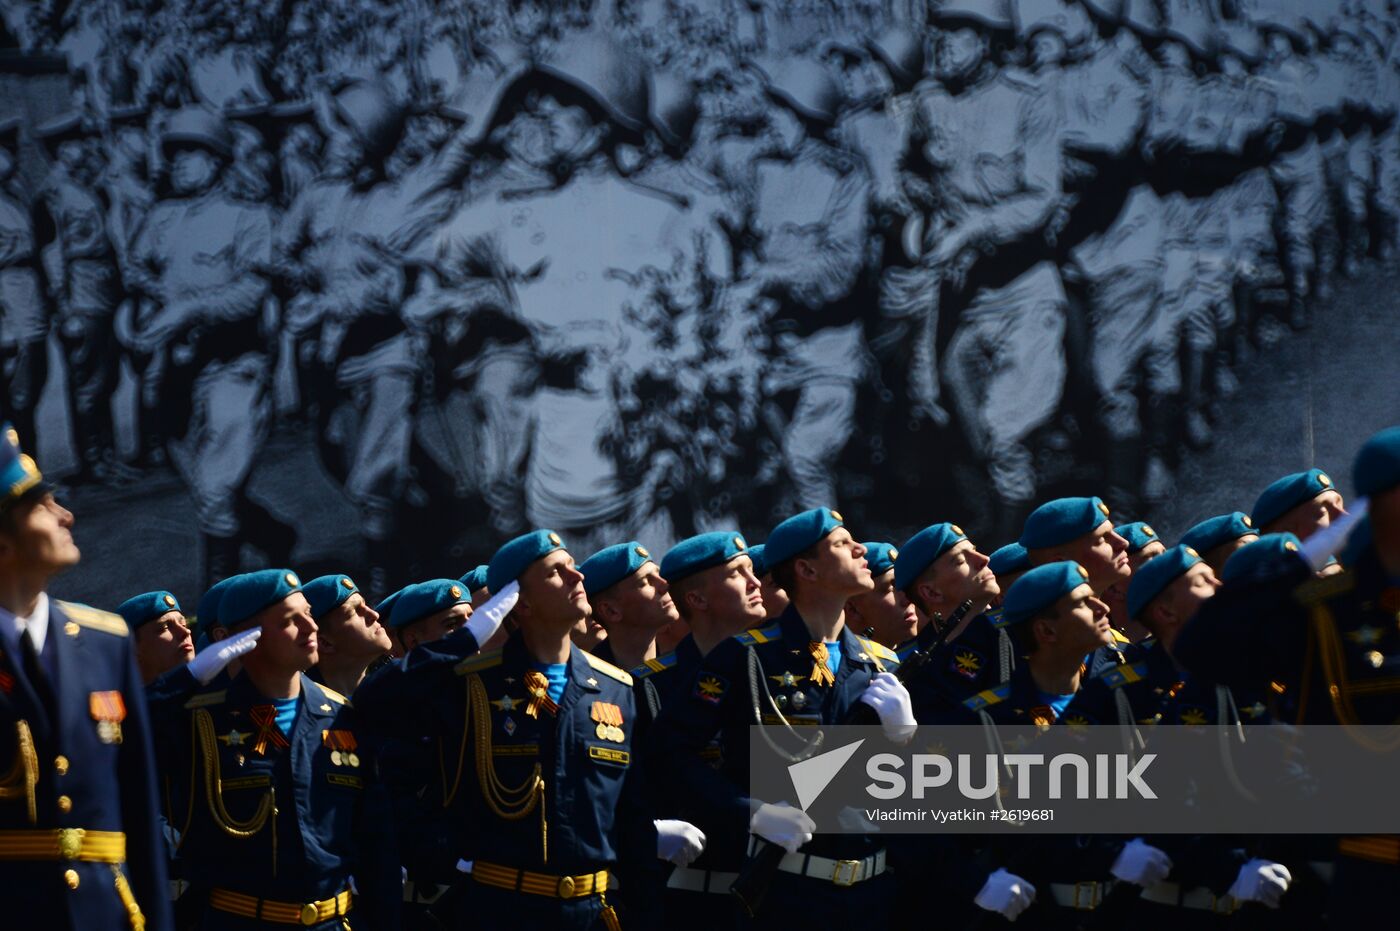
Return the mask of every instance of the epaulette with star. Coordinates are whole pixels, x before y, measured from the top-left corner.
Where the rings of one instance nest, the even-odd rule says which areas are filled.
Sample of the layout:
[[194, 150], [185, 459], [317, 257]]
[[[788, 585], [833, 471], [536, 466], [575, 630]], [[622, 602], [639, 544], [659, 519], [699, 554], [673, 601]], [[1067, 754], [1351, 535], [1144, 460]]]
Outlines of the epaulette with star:
[[1293, 599], [1304, 607], [1311, 607], [1327, 601], [1336, 596], [1354, 590], [1356, 582], [1354, 574], [1349, 570], [1327, 577], [1310, 579], [1293, 590]]
[[215, 691], [196, 694], [185, 703], [184, 708], [190, 710], [221, 704], [226, 700], [227, 688]]
[[318, 684], [321, 690], [329, 700], [341, 705], [352, 705], [346, 696], [323, 684]]
[[964, 707], [971, 711], [978, 711], [997, 704], [1008, 699], [1012, 691], [1010, 682], [979, 692], [963, 701]]
[[498, 648], [493, 650], [478, 653], [466, 658], [454, 667], [454, 672], [459, 675], [464, 675], [479, 672], [500, 665], [503, 659], [503, 650]]
[[1110, 632], [1116, 644], [1125, 645], [1131, 643], [1131, 640], [1121, 632], [1115, 628], [1110, 627]]
[[985, 612], [984, 615], [994, 628], [1000, 630], [1008, 627], [1008, 623], [1004, 618], [1002, 608], [999, 607]]
[[1148, 676], [1148, 665], [1145, 660], [1130, 664], [1124, 663], [1108, 668], [1099, 673], [1097, 678], [1110, 688], [1118, 688], [1125, 685], [1142, 681]]
[[901, 660], [896, 652], [877, 642], [863, 637], [856, 637], [859, 643], [865, 652], [880, 661], [897, 665]]
[[655, 673], [674, 667], [678, 661], [677, 654], [673, 651], [665, 655], [646, 660], [632, 669], [630, 673], [634, 679], [644, 679]]
[[734, 638], [744, 645], [752, 645], [770, 642], [781, 638], [781, 625], [776, 621], [763, 627], [750, 629], [740, 634]]
[[592, 668], [628, 686], [633, 685], [633, 678], [629, 673], [616, 666], [585, 651], [583, 655]]
[[96, 630], [116, 636], [125, 637], [129, 635], [129, 629], [124, 619], [119, 615], [97, 609], [87, 605], [62, 601], [57, 601], [58, 606], [64, 614], [81, 627]]

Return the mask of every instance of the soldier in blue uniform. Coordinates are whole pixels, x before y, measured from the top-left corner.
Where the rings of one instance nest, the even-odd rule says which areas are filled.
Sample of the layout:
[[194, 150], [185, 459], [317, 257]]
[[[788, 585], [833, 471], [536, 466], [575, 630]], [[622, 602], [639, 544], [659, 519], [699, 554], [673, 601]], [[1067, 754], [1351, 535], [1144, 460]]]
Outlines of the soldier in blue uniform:
[[631, 740], [637, 718], [630, 674], [571, 645], [569, 631], [590, 611], [582, 576], [556, 532], [541, 529], [509, 541], [491, 558], [487, 584], [505, 604], [519, 590], [512, 612], [517, 627], [501, 650], [478, 655], [477, 645], [494, 634], [502, 613], [489, 603], [459, 630], [436, 642], [422, 644], [362, 685], [356, 701], [375, 727], [389, 735], [421, 734], [435, 738], [444, 753], [442, 813], [471, 882], [461, 899], [456, 926], [478, 928], [619, 928], [619, 918], [608, 883], [615, 871], [623, 872], [631, 926], [652, 927], [660, 856], [694, 856], [693, 836], [669, 822], [653, 823], [644, 805], [641, 758]]
[[1220, 576], [1226, 561], [1236, 550], [1258, 539], [1259, 532], [1249, 515], [1237, 511], [1209, 518], [1195, 525], [1183, 535], [1180, 542], [1195, 549], [1216, 575]]
[[[991, 569], [989, 557], [982, 554], [957, 525], [945, 522], [926, 527], [904, 543], [895, 571], [895, 584], [926, 616], [939, 615], [946, 618], [966, 599], [974, 603], [958, 628], [949, 632], [941, 659], [925, 667], [926, 672], [909, 686], [915, 700], [915, 714], [922, 721], [942, 709], [1008, 678], [1016, 660], [1009, 640], [1001, 630], [999, 613], [988, 611], [992, 601], [1002, 593], [998, 578]], [[917, 641], [900, 650], [901, 658], [921, 646]], [[934, 633], [931, 629], [921, 640]]]
[[[1025, 573], [1006, 593], [1002, 615], [1020, 654], [1025, 657], [1009, 681], [964, 700], [963, 709], [988, 722], [1048, 727], [1054, 724], [1134, 724], [1123, 687], [1141, 677], [1143, 670], [1136, 666], [1108, 670], [1097, 676], [1088, 674], [1083, 657], [1113, 639], [1106, 604], [1095, 596], [1087, 569], [1074, 562], [1064, 561], [1038, 566]], [[1027, 839], [1044, 848], [1018, 866], [1038, 891], [1032, 913], [1037, 927], [1077, 927], [1080, 923], [1079, 913], [1097, 908], [1112, 878], [1147, 888], [1166, 879], [1173, 865], [1168, 855], [1140, 838], [1056, 835]]]
[[135, 596], [119, 605], [117, 611], [133, 634], [136, 659], [142, 682], [148, 684], [164, 673], [191, 660], [195, 653], [193, 639], [185, 617], [175, 596], [167, 591], [154, 591]]
[[378, 612], [371, 607], [354, 581], [348, 575], [332, 574], [316, 578], [304, 584], [302, 589], [318, 627], [319, 648], [318, 661], [311, 674], [319, 682], [347, 696], [352, 695], [369, 671], [386, 658], [392, 648], [392, 642]]
[[[714, 531], [680, 541], [664, 555], [661, 566], [679, 610], [690, 631], [678, 644], [663, 675], [662, 712], [675, 703], [688, 701], [703, 657], [732, 637], [763, 623], [765, 616], [760, 583], [753, 569], [752, 552], [741, 534], [734, 531]], [[695, 804], [686, 791], [667, 776], [668, 767], [658, 766], [652, 774], [662, 808], [700, 826], [707, 838], [707, 850], [696, 861], [671, 872], [663, 899], [667, 924], [683, 928], [733, 927], [736, 921], [735, 905], [728, 892], [746, 856], [747, 833], [726, 821], [712, 821], [706, 806]], [[705, 765], [737, 782], [748, 778], [738, 767], [747, 763], [726, 756], [724, 742], [713, 739], [701, 753]]]
[[634, 677], [654, 671], [653, 663], [662, 668], [666, 666], [658, 659], [656, 639], [658, 633], [679, 618], [668, 584], [648, 550], [636, 540], [603, 548], [579, 565], [594, 618], [607, 632], [607, 638], [593, 651], [594, 655], [622, 668], [631, 670]]
[[150, 731], [129, 630], [120, 617], [82, 605], [51, 600], [45, 591], [52, 576], [78, 563], [81, 555], [72, 538], [73, 515], [57, 503], [32, 458], [21, 452], [16, 432], [6, 424], [0, 438], [0, 880], [13, 897], [3, 923], [14, 929], [120, 929], [166, 931], [174, 926], [167, 898], [165, 853], [157, 827], [157, 803]]
[[436, 579], [408, 586], [398, 593], [389, 615], [389, 624], [406, 654], [421, 644], [438, 641], [454, 632], [473, 615], [469, 593], [459, 580]]
[[201, 927], [212, 931], [294, 923], [327, 931], [346, 927], [397, 928], [400, 874], [392, 859], [387, 802], [378, 781], [372, 747], [346, 698], [304, 674], [318, 659], [317, 627], [297, 576], [284, 568], [239, 575], [223, 590], [219, 616], [233, 634], [261, 630], [256, 648], [243, 655], [241, 672], [225, 684], [197, 689], [189, 696], [165, 696], [151, 703], [159, 735], [169, 749], [173, 784], [194, 786], [184, 809], [171, 812], [188, 874], [203, 883], [191, 891], [204, 901]]
[[[1394, 621], [1400, 606], [1400, 427], [1377, 432], [1359, 451], [1353, 464], [1353, 485], [1358, 495], [1369, 499], [1370, 538], [1359, 546], [1355, 562], [1340, 574], [1318, 579], [1314, 574], [1327, 554], [1313, 551], [1308, 540], [1296, 552], [1302, 559], [1269, 559], [1233, 577], [1227, 562], [1225, 585], [1197, 613], [1177, 638], [1176, 654], [1192, 672], [1241, 690], [1281, 692], [1293, 722], [1334, 724], [1391, 724], [1400, 714], [1400, 691], [1393, 683], [1394, 658], [1400, 655], [1400, 631]], [[1389, 907], [1395, 882], [1400, 878], [1400, 842], [1391, 836], [1339, 838], [1329, 917], [1337, 927], [1361, 926]], [[1220, 642], [1252, 642], [1253, 650], [1226, 653], [1217, 647]], [[1256, 543], [1231, 558], [1237, 560], [1265, 543]]]
[[1344, 500], [1328, 474], [1318, 468], [1283, 476], [1267, 487], [1255, 502], [1250, 517], [1261, 534], [1289, 532], [1304, 540], [1346, 513]]
[[[662, 775], [704, 812], [699, 824], [730, 857], [743, 854], [727, 845], [747, 839], [778, 844], [788, 851], [754, 919], [762, 925], [781, 915], [820, 913], [826, 922], [879, 922], [889, 915], [893, 901], [886, 849], [868, 835], [825, 836], [812, 841], [813, 824], [803, 811], [748, 797], [749, 725], [782, 722], [796, 726], [841, 722], [858, 700], [872, 704], [891, 738], [905, 740], [915, 726], [908, 693], [887, 670], [898, 667], [896, 654], [879, 644], [856, 635], [845, 625], [846, 600], [873, 588], [863, 546], [853, 538], [836, 511], [817, 507], [778, 524], [766, 542], [765, 554], [776, 580], [793, 600], [778, 620], [721, 643], [708, 652], [683, 696], [667, 707], [656, 726], [653, 752], [664, 769]], [[716, 771], [705, 759], [706, 748], [717, 737], [723, 746], [723, 768]]]
[[993, 608], [999, 609], [1004, 599], [1004, 594], [1022, 574], [1032, 568], [1027, 550], [1020, 543], [1013, 541], [993, 551], [989, 558], [989, 567], [998, 580], [998, 584], [1002, 591], [992, 602]]
[[[1147, 522], [1136, 521], [1115, 526], [1115, 531], [1127, 541], [1128, 566], [1134, 574], [1145, 563], [1166, 551], [1166, 545]], [[1117, 581], [1102, 591], [1101, 596], [1108, 605], [1116, 626], [1129, 641], [1138, 642], [1147, 637], [1147, 632], [1136, 624], [1125, 604], [1130, 579]]]
[[904, 592], [895, 585], [895, 564], [900, 552], [894, 545], [886, 542], [867, 542], [862, 544], [865, 548], [867, 561], [875, 587], [872, 591], [855, 596], [847, 602], [847, 623], [864, 636], [897, 651], [899, 646], [912, 640], [918, 635], [921, 620], [919, 612]]
[[756, 544], [749, 547], [749, 556], [752, 563], [753, 573], [760, 581], [762, 598], [766, 617], [775, 619], [785, 611], [790, 601], [785, 591], [773, 581], [765, 554], [766, 548], [765, 544]]

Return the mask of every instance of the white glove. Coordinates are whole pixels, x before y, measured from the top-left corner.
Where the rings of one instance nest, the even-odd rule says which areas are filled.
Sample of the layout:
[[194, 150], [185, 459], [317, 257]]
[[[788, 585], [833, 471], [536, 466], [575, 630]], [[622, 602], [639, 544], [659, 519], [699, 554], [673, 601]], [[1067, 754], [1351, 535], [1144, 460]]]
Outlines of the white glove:
[[805, 812], [789, 805], [785, 801], [776, 804], [762, 803], [752, 816], [749, 831], [764, 839], [781, 847], [793, 854], [802, 846], [812, 840], [815, 824]]
[[1310, 567], [1314, 572], [1319, 571], [1328, 564], [1329, 558], [1341, 552], [1358, 522], [1365, 517], [1369, 509], [1369, 499], [1362, 497], [1352, 501], [1348, 511], [1329, 523], [1329, 526], [1315, 532], [1303, 542], [1298, 554]]
[[1028, 881], [1000, 867], [989, 876], [974, 900], [975, 905], [985, 910], [999, 913], [1009, 921], [1014, 921], [1034, 900], [1037, 890]]
[[1283, 895], [1288, 889], [1292, 881], [1291, 873], [1283, 864], [1263, 859], [1256, 858], [1250, 860], [1241, 867], [1236, 879], [1228, 891], [1228, 895], [1241, 902], [1256, 902], [1272, 909], [1278, 908]]
[[233, 660], [254, 649], [261, 634], [261, 627], [255, 627], [217, 642], [198, 654], [188, 665], [189, 672], [202, 684], [207, 685]]
[[695, 826], [682, 820], [661, 819], [654, 822], [658, 835], [658, 858], [669, 862], [679, 867], [685, 867], [699, 857], [705, 848], [706, 838], [702, 831]]
[[1171, 859], [1162, 851], [1145, 843], [1141, 838], [1136, 838], [1126, 843], [1110, 869], [1111, 874], [1119, 880], [1145, 887], [1164, 881], [1170, 873], [1173, 865]]
[[912, 702], [909, 692], [895, 676], [888, 672], [881, 672], [875, 676], [859, 700], [869, 705], [876, 711], [887, 738], [898, 743], [904, 743], [911, 739], [917, 729], [917, 723], [913, 715]]
[[512, 581], [473, 612], [463, 627], [471, 632], [478, 646], [486, 644], [499, 628], [518, 600], [519, 582]]

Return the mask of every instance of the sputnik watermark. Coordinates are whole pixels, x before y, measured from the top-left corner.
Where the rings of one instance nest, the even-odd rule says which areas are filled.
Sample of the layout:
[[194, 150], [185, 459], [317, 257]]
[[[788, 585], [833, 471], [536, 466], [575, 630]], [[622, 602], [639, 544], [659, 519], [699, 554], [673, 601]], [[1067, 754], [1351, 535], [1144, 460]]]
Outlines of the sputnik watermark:
[[[901, 798], [925, 799], [927, 791], [954, 785], [964, 798], [975, 800], [990, 799], [1003, 789], [1003, 774], [1010, 774], [1016, 799], [1128, 799], [1131, 791], [1146, 800], [1158, 797], [1142, 777], [1157, 755], [1149, 753], [1135, 760], [1125, 754], [1095, 754], [1091, 757], [1068, 753], [1057, 754], [1047, 762], [1044, 754], [1025, 753], [983, 754], [980, 778], [976, 755], [960, 753], [953, 759], [941, 754], [915, 754], [909, 759], [890, 753], [880, 753], [867, 760], [866, 771], [872, 781], [865, 789], [871, 797], [885, 801]], [[1071, 795], [1064, 794], [1067, 783], [1074, 789]], [[1040, 791], [1038, 781], [1044, 780], [1044, 791]], [[903, 775], [907, 767], [913, 778]]]

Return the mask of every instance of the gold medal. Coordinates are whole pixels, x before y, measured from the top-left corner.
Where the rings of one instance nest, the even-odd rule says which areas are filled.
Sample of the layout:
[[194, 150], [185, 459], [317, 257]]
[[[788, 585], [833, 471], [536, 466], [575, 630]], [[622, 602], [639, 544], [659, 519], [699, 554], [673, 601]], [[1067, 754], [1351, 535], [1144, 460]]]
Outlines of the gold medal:
[[599, 739], [610, 739], [609, 734], [609, 726], [604, 723], [598, 723], [595, 729], [595, 733]]
[[342, 760], [340, 752], [337, 750], [332, 750], [330, 754], [331, 762], [336, 766], [342, 765]]
[[351, 767], [358, 767], [360, 764], [357, 754], [352, 751], [345, 756], [346, 760]]

